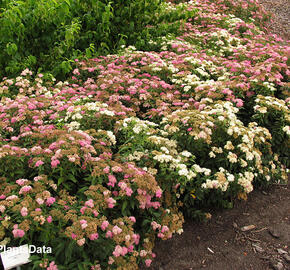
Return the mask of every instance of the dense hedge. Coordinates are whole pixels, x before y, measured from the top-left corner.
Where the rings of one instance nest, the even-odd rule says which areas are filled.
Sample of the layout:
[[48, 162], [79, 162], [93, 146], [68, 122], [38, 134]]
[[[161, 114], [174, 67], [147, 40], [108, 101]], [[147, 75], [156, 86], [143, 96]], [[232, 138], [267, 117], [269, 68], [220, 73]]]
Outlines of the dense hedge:
[[35, 0], [17, 1], [1, 1], [0, 8], [0, 48], [1, 52], [0, 59], [0, 78], [4, 75], [13, 75], [27, 67], [33, 70], [41, 68], [47, 71], [51, 71], [56, 75], [60, 76], [71, 70], [71, 59], [76, 58], [83, 54], [89, 57], [98, 54], [106, 54], [117, 48], [123, 44], [135, 43], [145, 38], [148, 31], [145, 26], [153, 23], [156, 19], [155, 14], [159, 11], [161, 0], [128, 0], [124, 1], [120, 0], [113, 1], [103, 0], [68, 0], [64, 1], [44, 0]]

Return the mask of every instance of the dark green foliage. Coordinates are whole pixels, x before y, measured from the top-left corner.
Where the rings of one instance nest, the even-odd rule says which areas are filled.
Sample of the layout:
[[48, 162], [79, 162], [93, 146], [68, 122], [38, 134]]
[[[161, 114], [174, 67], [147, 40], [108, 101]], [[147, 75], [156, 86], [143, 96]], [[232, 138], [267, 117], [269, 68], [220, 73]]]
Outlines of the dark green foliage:
[[34, 0], [18, 1], [0, 1], [0, 76], [12, 76], [17, 74], [26, 67], [36, 71], [50, 71], [55, 75], [60, 78], [72, 69], [71, 65], [74, 59], [83, 55], [90, 57], [113, 52], [122, 45], [134, 44], [138, 39], [146, 37], [146, 30], [145, 26], [154, 22], [156, 14], [160, 8], [160, 0], [116, 0], [112, 1], [104, 0]]

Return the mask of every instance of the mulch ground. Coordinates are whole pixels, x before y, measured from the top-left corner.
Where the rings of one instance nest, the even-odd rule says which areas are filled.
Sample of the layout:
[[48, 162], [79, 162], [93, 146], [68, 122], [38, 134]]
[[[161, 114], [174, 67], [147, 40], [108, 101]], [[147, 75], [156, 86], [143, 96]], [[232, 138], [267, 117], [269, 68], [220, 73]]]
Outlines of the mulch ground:
[[227, 270], [256, 270], [279, 269], [290, 269], [290, 191], [290, 184], [286, 185], [275, 185], [267, 190], [257, 190], [251, 193], [247, 201], [238, 201], [233, 209], [217, 211], [213, 213], [212, 217], [207, 223], [203, 224], [191, 221], [186, 221], [183, 234], [166, 241], [161, 241], [157, 243], [155, 250], [157, 257], [152, 265], [151, 270], [191, 270], [196, 269]]

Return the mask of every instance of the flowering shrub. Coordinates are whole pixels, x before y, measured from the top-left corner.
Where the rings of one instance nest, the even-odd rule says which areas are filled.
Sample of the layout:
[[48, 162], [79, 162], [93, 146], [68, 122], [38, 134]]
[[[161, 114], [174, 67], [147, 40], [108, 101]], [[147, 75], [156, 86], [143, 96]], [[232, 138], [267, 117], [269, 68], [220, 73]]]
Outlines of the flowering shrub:
[[209, 211], [213, 207], [231, 207], [235, 198], [244, 199], [256, 186], [286, 181], [289, 164], [289, 69], [287, 61], [289, 56], [289, 46], [283, 45], [277, 37], [266, 33], [267, 29], [260, 27], [267, 15], [254, 1], [214, 1], [206, 0], [178, 4], [163, 3], [163, 10], [159, 15], [171, 24], [170, 13], [181, 20], [178, 31], [148, 42], [155, 51], [142, 51], [133, 46], [121, 48], [118, 55], [108, 55], [84, 61], [75, 60], [72, 76], [61, 83], [47, 75], [35, 74], [26, 68], [17, 78], [4, 78], [0, 83], [0, 219], [0, 244], [17, 245], [24, 243], [52, 247], [54, 253], [31, 256], [35, 268], [58, 269], [136, 269], [142, 261], [149, 267], [155, 255], [152, 251], [156, 237], [165, 240], [182, 231], [184, 215], [195, 218], [210, 217]]
[[264, 126], [273, 134], [272, 142], [271, 142], [273, 150], [275, 153], [279, 154], [282, 161], [289, 168], [289, 155], [288, 151], [290, 144], [290, 127], [289, 98], [285, 101], [274, 97], [258, 95], [255, 101], [256, 105], [254, 107], [255, 114], [253, 115], [253, 119], [255, 119], [259, 125]]

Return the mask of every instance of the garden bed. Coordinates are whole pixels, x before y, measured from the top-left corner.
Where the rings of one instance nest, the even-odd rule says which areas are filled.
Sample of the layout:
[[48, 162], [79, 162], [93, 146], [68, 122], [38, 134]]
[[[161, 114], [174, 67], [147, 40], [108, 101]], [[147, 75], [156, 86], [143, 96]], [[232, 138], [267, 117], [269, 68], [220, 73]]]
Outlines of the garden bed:
[[[49, 254], [33, 254], [31, 262], [22, 268], [71, 269], [104, 269], [133, 270], [144, 264], [149, 267], [156, 255], [153, 249], [156, 242], [163, 241], [181, 247], [175, 235], [183, 233], [184, 220], [208, 221], [205, 226], [196, 231], [201, 231], [199, 248], [202, 253], [208, 242], [202, 242], [206, 228], [219, 230], [215, 222], [225, 224], [230, 244], [234, 233], [236, 243], [245, 244], [244, 256], [249, 253], [249, 242], [261, 243], [252, 247], [257, 252], [263, 250], [267, 256], [264, 238], [254, 238], [246, 225], [254, 225], [257, 233], [265, 233], [271, 222], [264, 219], [265, 224], [257, 222], [260, 214], [244, 210], [245, 216], [233, 217], [229, 213], [229, 222], [213, 214], [217, 209], [228, 208], [244, 209], [248, 205], [237, 200], [259, 200], [260, 197], [250, 197], [253, 190], [276, 185], [286, 197], [289, 162], [290, 129], [289, 64], [289, 48], [283, 39], [268, 32], [266, 27], [269, 16], [255, 1], [216, 1], [206, 0], [175, 4], [163, 2], [157, 15], [163, 23], [146, 26], [147, 37], [152, 39], [139, 41], [133, 46], [120, 46], [118, 53], [79, 59], [67, 60], [74, 71], [66, 80], [57, 82], [51, 74], [25, 69], [16, 77], [5, 77], [0, 83], [0, 204], [1, 220], [0, 229], [1, 245], [17, 246], [23, 244], [52, 247], [53, 252]], [[217, 243], [206, 248], [211, 255], [221, 252]], [[261, 195], [262, 202], [280, 195], [268, 193]], [[201, 265], [207, 265], [214, 257], [202, 256]], [[282, 219], [287, 226], [284, 209], [276, 218]], [[103, 4], [105, 14], [110, 13], [111, 7]], [[220, 234], [212, 240], [221, 241], [224, 235]], [[226, 257], [236, 246], [222, 254]], [[9, 50], [17, 48], [9, 43]], [[191, 223], [186, 223], [185, 228], [191, 227]], [[139, 1], [136, 10], [143, 4]], [[241, 267], [246, 263], [241, 258]], [[276, 208], [269, 208], [270, 214]]]

